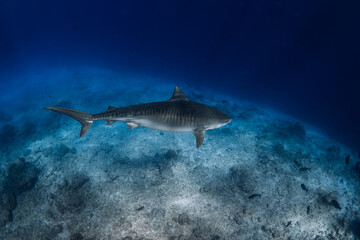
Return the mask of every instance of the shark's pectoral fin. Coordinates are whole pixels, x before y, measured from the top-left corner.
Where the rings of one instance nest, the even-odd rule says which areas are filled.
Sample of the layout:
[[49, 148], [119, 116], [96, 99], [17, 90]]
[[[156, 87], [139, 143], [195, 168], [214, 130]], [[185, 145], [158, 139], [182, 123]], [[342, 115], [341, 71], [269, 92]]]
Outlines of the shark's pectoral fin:
[[115, 123], [117, 121], [113, 121], [109, 120], [110, 121], [107, 121], [105, 125], [111, 125]]
[[194, 136], [195, 134], [196, 142], [196, 147], [199, 148], [200, 148], [200, 147], [202, 144], [204, 139], [205, 133], [205, 129], [195, 129], [193, 132]]
[[127, 124], [131, 130], [137, 127], [138, 127], [138, 125], [134, 123], [128, 122], [127, 123]]

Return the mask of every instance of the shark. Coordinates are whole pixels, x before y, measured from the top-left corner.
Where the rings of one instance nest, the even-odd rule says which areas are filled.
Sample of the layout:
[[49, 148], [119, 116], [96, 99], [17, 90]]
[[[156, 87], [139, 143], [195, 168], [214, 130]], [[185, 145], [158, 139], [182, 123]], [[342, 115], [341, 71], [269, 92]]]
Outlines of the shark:
[[159, 102], [153, 102], [117, 108], [110, 105], [104, 113], [92, 114], [85, 112], [56, 106], [43, 108], [67, 115], [81, 123], [80, 138], [87, 133], [94, 121], [102, 120], [106, 121], [106, 125], [111, 125], [118, 121], [122, 121], [126, 123], [131, 130], [139, 126], [160, 131], [183, 133], [181, 132], [192, 132], [196, 139], [196, 147], [200, 148], [204, 140], [206, 130], [219, 128], [233, 121], [229, 116], [213, 107], [204, 104], [189, 100], [180, 88], [176, 87], [170, 100]]

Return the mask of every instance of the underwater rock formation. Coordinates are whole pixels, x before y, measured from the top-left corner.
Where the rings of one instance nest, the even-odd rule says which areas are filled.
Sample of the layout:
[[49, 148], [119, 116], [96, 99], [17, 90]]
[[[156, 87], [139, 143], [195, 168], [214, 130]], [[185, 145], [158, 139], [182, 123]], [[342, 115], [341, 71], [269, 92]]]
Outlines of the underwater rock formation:
[[66, 178], [60, 186], [59, 184], [56, 194], [51, 194], [51, 199], [53, 199], [55, 203], [56, 208], [61, 215], [67, 212], [79, 212], [83, 210], [85, 206], [87, 199], [86, 192], [85, 194], [84, 189], [80, 189], [89, 181], [89, 177], [81, 173], [77, 173], [69, 180]]
[[0, 227], [4, 227], [6, 224], [7, 223], [12, 221], [12, 212], [8, 210], [1, 207], [0, 210]]
[[253, 193], [257, 185], [257, 181], [249, 170], [239, 166], [234, 166], [229, 169], [229, 176], [234, 187], [234, 191], [239, 190], [249, 194]]
[[11, 211], [15, 209], [17, 204], [16, 199], [16, 195], [12, 192], [6, 192], [2, 194], [0, 203], [1, 203], [2, 208], [7, 209], [9, 211]]
[[39, 171], [34, 165], [28, 162], [27, 161], [26, 163], [24, 158], [18, 158], [14, 163], [9, 166], [7, 174], [7, 177], [5, 181], [4, 188], [5, 192], [11, 192], [15, 194], [20, 194], [33, 188], [37, 180], [37, 178]]
[[326, 160], [331, 161], [338, 161], [336, 160], [340, 159], [340, 154], [341, 150], [340, 147], [334, 146], [332, 146], [326, 149]]
[[12, 216], [12, 212], [17, 206], [17, 196], [27, 191], [31, 190], [34, 186], [36, 182], [39, 171], [32, 163], [26, 162], [24, 158], [18, 158], [15, 162], [11, 164], [7, 170], [7, 174], [5, 179], [1, 187], [2, 191], [0, 194], [0, 225], [3, 226], [8, 222], [11, 222], [13, 218]]

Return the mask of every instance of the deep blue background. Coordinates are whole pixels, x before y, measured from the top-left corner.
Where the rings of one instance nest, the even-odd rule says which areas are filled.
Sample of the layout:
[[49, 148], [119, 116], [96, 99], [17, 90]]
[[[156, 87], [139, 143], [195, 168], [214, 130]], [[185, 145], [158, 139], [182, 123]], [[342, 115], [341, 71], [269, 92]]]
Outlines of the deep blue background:
[[74, 66], [85, 66], [104, 67], [129, 73], [138, 73], [175, 80], [190, 82], [198, 86], [205, 85], [229, 94], [257, 102], [267, 104], [309, 123], [316, 125], [331, 136], [355, 148], [360, 149], [360, 32], [360, 1], [311, 0], [305, 1], [288, 0], [207, 1], [42, 1], [0, 0], [0, 74], [1, 82], [10, 81], [33, 67]]

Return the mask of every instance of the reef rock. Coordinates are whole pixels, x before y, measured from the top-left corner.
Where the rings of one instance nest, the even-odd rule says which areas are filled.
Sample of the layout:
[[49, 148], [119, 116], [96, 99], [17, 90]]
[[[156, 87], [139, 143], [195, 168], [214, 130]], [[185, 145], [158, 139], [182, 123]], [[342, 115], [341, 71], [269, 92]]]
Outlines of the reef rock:
[[81, 173], [77, 173], [79, 174], [74, 175], [72, 179], [71, 180], [70, 188], [74, 189], [75, 190], [76, 190], [82, 187], [85, 183], [89, 181], [89, 177], [86, 175]]
[[8, 171], [5, 187], [6, 192], [11, 192], [15, 194], [20, 194], [25, 191], [31, 190], [34, 186], [37, 180], [37, 178], [39, 171], [34, 165], [28, 162], [27, 161], [26, 163], [24, 158], [19, 158], [19, 159], [9, 166]]
[[5, 192], [2, 196], [0, 200], [1, 207], [6, 210], [11, 211], [15, 209], [17, 204], [16, 199], [16, 197], [14, 193], [10, 192]]
[[234, 166], [230, 168], [229, 172], [229, 176], [232, 184], [233, 184], [234, 188], [233, 190], [240, 190], [248, 194], [253, 193], [257, 185], [255, 178], [250, 174], [250, 172], [243, 168], [239, 166]]
[[6, 209], [1, 209], [0, 207], [0, 227], [3, 227], [7, 223], [12, 221], [12, 213]]

